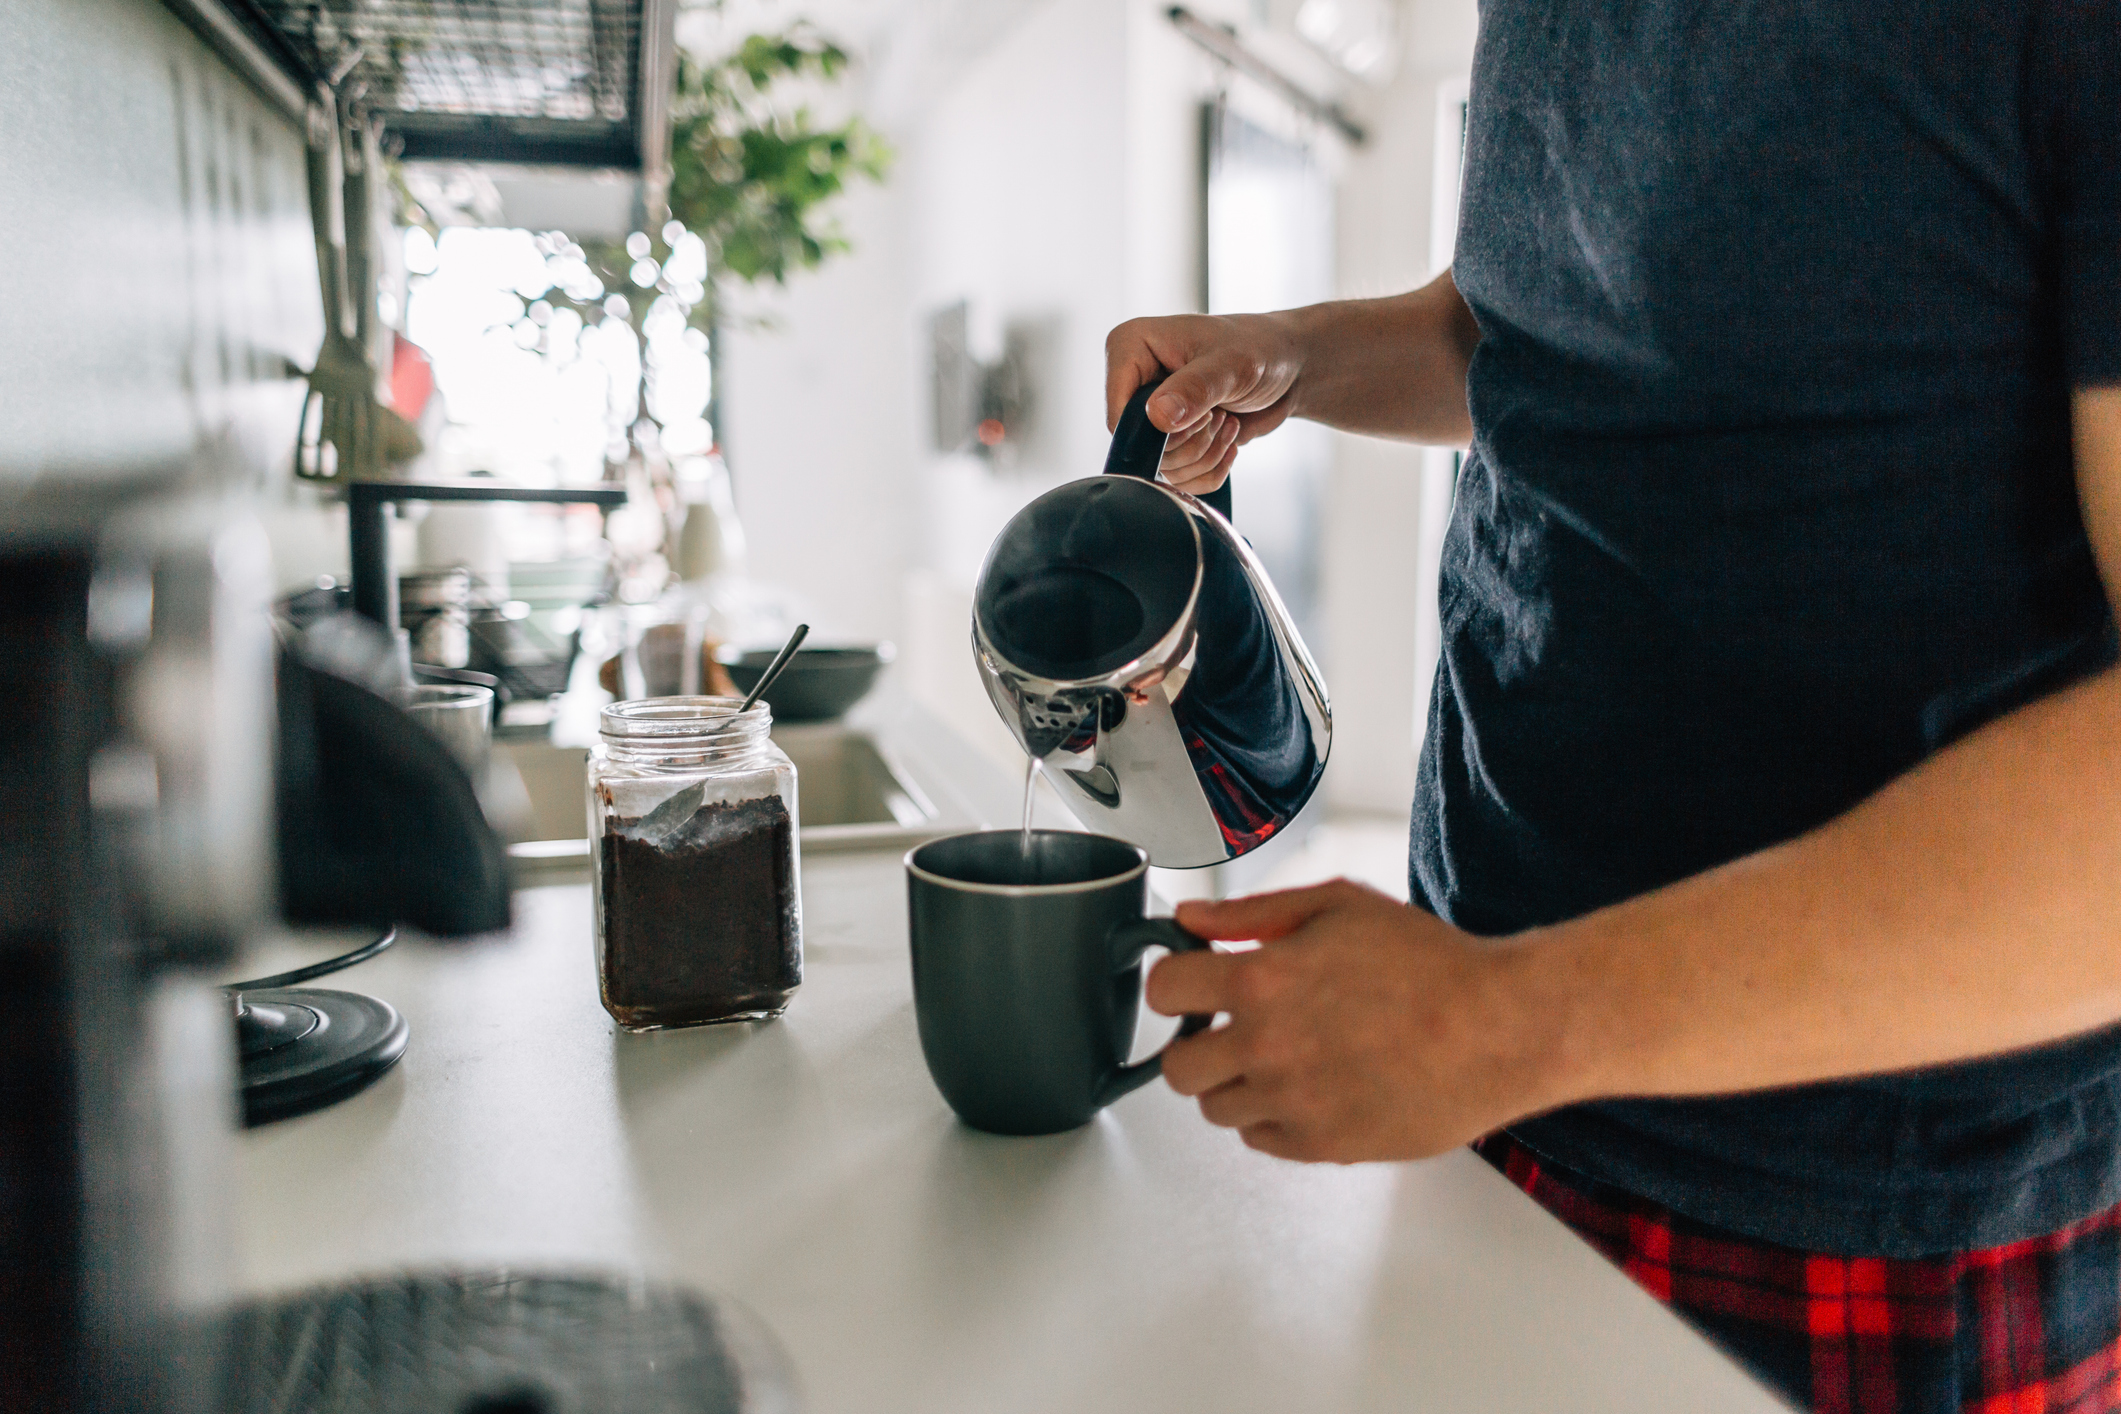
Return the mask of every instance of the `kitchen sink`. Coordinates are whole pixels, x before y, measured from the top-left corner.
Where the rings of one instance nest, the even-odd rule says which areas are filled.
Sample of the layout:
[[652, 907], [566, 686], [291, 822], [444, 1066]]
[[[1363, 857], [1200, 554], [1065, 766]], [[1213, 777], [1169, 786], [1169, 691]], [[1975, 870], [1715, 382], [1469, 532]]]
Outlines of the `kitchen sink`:
[[[807, 853], [903, 847], [967, 826], [951, 819], [893, 751], [863, 727], [828, 723], [778, 726], [771, 736], [797, 767], [800, 848]], [[587, 748], [502, 740], [495, 742], [494, 757], [513, 766], [522, 783], [528, 809], [517, 809], [508, 852], [519, 876], [585, 870], [588, 859], [585, 789]]]

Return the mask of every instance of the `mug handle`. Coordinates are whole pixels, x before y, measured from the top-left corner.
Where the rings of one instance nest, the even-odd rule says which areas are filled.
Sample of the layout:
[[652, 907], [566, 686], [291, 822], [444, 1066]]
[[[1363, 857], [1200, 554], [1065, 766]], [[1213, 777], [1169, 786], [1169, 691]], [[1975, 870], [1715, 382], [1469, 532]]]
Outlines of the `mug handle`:
[[[1127, 921], [1114, 929], [1109, 938], [1115, 952], [1114, 972], [1122, 972], [1136, 965], [1147, 948], [1160, 945], [1173, 953], [1210, 950], [1210, 942], [1191, 933], [1169, 918], [1144, 918]], [[1095, 1103], [1100, 1109], [1162, 1074], [1162, 1055], [1161, 1051], [1139, 1062], [1122, 1066], [1102, 1085]], [[1196, 1034], [1212, 1026], [1214, 1014], [1185, 1014], [1173, 1040]]]

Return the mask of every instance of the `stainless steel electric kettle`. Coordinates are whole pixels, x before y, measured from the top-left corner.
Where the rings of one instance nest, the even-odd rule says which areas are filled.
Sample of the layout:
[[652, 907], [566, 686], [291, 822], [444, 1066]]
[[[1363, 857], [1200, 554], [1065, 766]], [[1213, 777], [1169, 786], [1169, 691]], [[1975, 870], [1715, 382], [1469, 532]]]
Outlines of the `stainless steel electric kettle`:
[[999, 713], [1028, 754], [1040, 761], [1087, 826], [1141, 844], [1156, 865], [1190, 869], [1234, 859], [1265, 843], [1294, 818], [1321, 779], [1331, 740], [1331, 713], [1325, 686], [1263, 566], [1223, 513], [1155, 479], [1166, 438], [1145, 415], [1154, 381], [1135, 392], [1116, 429], [1104, 474], [1068, 483], [1038, 498], [1011, 519], [991, 548], [975, 590], [972, 642], [981, 677]]

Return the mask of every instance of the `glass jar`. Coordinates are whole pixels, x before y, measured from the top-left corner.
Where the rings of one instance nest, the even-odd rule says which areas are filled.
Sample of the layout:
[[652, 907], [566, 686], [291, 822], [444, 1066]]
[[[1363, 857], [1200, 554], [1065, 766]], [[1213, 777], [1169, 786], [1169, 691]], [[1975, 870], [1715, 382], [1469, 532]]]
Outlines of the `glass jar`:
[[621, 1026], [636, 1031], [770, 1018], [781, 1014], [802, 978], [796, 775], [792, 762], [769, 738], [770, 712], [764, 703], [740, 713], [737, 698], [663, 697], [618, 702], [602, 710], [601, 744], [590, 759], [587, 778], [597, 965], [602, 1003]]

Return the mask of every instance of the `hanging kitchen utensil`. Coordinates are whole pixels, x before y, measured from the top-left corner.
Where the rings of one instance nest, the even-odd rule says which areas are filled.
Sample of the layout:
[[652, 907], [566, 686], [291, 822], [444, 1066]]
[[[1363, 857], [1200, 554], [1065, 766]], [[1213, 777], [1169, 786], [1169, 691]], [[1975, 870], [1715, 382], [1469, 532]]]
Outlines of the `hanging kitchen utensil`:
[[1325, 684], [1261, 563], [1210, 498], [1195, 498], [1155, 479], [1167, 436], [1149, 422], [1144, 408], [1157, 379], [1131, 397], [1114, 435], [1104, 475], [1071, 482], [1036, 499], [1009, 522], [991, 549], [974, 591], [973, 647], [983, 682], [1002, 719], [1090, 828], [1140, 843], [1159, 867], [1200, 867], [1236, 857], [1260, 846], [1293, 819], [1319, 784], [1330, 747], [1331, 715]]
[[382, 169], [373, 124], [360, 118], [350, 126], [338, 118], [339, 104], [333, 99], [328, 116], [310, 125], [310, 194], [327, 333], [308, 378], [294, 464], [299, 477], [325, 481], [379, 480], [388, 465], [417, 457], [424, 444], [412, 425], [383, 402], [376, 348], [379, 342], [372, 180]]

